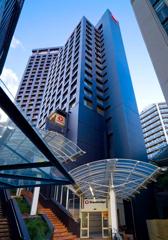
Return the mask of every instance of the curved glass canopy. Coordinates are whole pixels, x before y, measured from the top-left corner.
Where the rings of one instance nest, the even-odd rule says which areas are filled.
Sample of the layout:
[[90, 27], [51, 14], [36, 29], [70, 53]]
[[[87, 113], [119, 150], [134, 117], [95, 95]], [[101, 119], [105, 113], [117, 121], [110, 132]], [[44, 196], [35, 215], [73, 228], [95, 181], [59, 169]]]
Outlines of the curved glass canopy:
[[103, 160], [96, 161], [82, 165], [70, 171], [71, 176], [75, 179], [76, 185], [76, 193], [83, 195], [87, 198], [106, 198], [110, 187], [114, 187], [117, 198], [126, 199], [135, 194], [139, 192], [140, 189], [145, 188], [148, 183], [155, 180], [156, 176], [158, 175], [161, 170], [157, 166], [144, 162], [128, 159], [107, 159]]
[[56, 132], [44, 130], [40, 130], [39, 128], [40, 134], [41, 132], [42, 137], [48, 145], [56, 157], [60, 162], [75, 161], [77, 157], [78, 157], [84, 154], [85, 152], [80, 149], [77, 145], [68, 139], [63, 136], [63, 135]]

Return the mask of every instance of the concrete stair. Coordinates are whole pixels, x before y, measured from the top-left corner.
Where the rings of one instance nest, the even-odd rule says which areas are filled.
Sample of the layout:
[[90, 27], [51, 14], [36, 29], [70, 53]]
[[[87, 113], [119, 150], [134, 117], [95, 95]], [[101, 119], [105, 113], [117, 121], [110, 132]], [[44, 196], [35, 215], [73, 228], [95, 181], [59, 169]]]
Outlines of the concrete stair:
[[0, 240], [12, 240], [12, 239], [9, 226], [8, 219], [5, 217], [4, 217], [1, 204], [0, 205]]
[[[55, 214], [50, 208], [46, 208], [41, 204], [39, 202], [38, 207], [38, 213], [44, 214], [47, 215], [48, 218], [54, 227], [53, 237], [52, 240], [78, 240], [78, 238], [70, 232], [68, 230], [66, 227]], [[27, 197], [31, 202], [32, 200], [32, 193], [27, 191], [23, 191], [22, 194], [22, 195]]]

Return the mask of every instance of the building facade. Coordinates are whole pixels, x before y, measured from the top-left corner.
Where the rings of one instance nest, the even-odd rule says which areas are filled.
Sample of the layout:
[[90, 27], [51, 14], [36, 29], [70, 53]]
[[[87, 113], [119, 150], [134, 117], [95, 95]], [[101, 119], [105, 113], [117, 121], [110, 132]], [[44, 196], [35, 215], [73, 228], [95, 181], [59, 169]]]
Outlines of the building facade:
[[150, 56], [158, 78], [161, 87], [165, 98], [168, 104], [168, 70], [167, 66], [168, 58], [168, 0], [132, 0], [132, 4], [137, 20], [145, 42]]
[[[57, 56], [51, 64], [47, 77], [44, 82], [42, 93], [39, 99], [38, 111], [34, 122], [38, 128], [59, 131], [58, 126], [66, 137], [76, 143], [86, 154], [76, 161], [72, 162], [66, 162], [66, 169], [71, 170], [78, 165], [98, 160], [112, 158], [117, 158], [134, 159], [147, 161], [144, 141], [139, 116], [125, 53], [118, 21], [114, 17], [108, 9], [100, 20], [95, 26], [83, 17], [70, 36], [63, 47], [58, 50]], [[35, 111], [34, 105], [30, 105], [30, 98], [35, 105], [37, 95], [41, 83], [37, 80], [37, 76], [34, 72], [34, 60], [30, 59], [21, 83], [17, 96], [17, 100], [25, 111], [32, 118]], [[50, 188], [41, 189], [42, 194], [49, 198], [53, 198], [56, 204], [60, 204], [70, 212], [75, 219], [79, 219], [80, 200], [79, 195], [75, 194], [73, 189], [60, 186], [55, 186]], [[100, 225], [100, 235], [108, 236], [108, 230], [107, 209], [105, 209], [107, 214], [99, 213], [99, 218], [93, 214], [94, 220], [99, 219], [99, 223], [104, 222], [103, 231], [101, 231], [102, 225]], [[122, 201], [118, 201], [120, 220], [120, 225], [125, 225], [124, 208]], [[33, 62], [33, 66], [29, 67], [30, 60]], [[37, 81], [38, 88], [34, 88]], [[36, 59], [39, 54], [34, 54]], [[32, 77], [34, 82], [29, 81]], [[33, 90], [35, 95], [32, 95]]]
[[11, 41], [14, 33], [19, 16], [24, 2], [24, 0], [1, 0], [0, 3], [0, 74], [1, 74], [6, 58]]
[[114, 18], [108, 9], [95, 27], [84, 16], [70, 36], [65, 45], [59, 52], [58, 56], [52, 64], [45, 88], [41, 109], [38, 121], [38, 128], [45, 128], [46, 124], [46, 118], [58, 109], [60, 109], [68, 113], [68, 127], [66, 135], [83, 149], [86, 153], [83, 161], [91, 161], [100, 159], [117, 157], [139, 159], [144, 160], [146, 155], [140, 121], [135, 98], [129, 71], [121, 35], [118, 21]]
[[140, 117], [142, 126], [145, 143], [145, 144], [147, 151], [148, 159], [150, 159], [150, 160], [155, 157], [158, 152], [163, 148], [168, 145], [168, 107], [166, 103], [156, 103], [158, 104], [153, 104], [141, 112]]
[[18, 90], [16, 97], [16, 101], [19, 105], [23, 111], [24, 111], [34, 126], [36, 126], [39, 113], [40, 109], [45, 86], [50, 66], [53, 61], [57, 56], [60, 49], [61, 48], [58, 47], [54, 48], [50, 48], [36, 49], [32, 50], [32, 54], [29, 59]]

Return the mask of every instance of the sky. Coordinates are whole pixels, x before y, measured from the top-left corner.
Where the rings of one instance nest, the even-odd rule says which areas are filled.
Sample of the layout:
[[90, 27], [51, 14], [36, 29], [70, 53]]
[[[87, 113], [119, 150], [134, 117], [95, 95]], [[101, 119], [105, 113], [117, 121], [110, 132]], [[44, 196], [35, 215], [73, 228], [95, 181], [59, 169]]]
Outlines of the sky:
[[109, 9], [115, 17], [119, 21], [127, 58], [138, 107], [139, 111], [151, 104], [155, 102], [160, 102], [165, 101], [150, 59], [145, 45], [134, 15], [130, 0], [26, 0], [11, 44], [3, 72], [1, 77], [4, 81], [13, 95], [15, 95], [32, 49], [37, 48], [63, 46], [66, 41], [82, 17], [82, 16], [86, 16], [95, 26], [107, 8]]

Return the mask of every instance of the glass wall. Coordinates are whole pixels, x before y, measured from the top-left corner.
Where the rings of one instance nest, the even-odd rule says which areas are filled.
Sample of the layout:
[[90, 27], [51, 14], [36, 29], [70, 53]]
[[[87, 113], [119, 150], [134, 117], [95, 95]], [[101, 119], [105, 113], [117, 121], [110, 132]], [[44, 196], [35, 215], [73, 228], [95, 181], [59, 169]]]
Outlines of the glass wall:
[[79, 220], [80, 201], [80, 200], [79, 196], [78, 196], [70, 189], [66, 186], [53, 186], [51, 190], [51, 198], [52, 198], [60, 204], [67, 210], [69, 211], [72, 216], [75, 220]]

